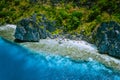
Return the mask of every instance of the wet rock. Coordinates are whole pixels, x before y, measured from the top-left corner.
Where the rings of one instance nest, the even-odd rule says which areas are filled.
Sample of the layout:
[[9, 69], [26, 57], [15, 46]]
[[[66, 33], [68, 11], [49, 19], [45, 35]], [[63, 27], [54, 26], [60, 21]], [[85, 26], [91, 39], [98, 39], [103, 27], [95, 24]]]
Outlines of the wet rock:
[[120, 58], [120, 25], [117, 23], [113, 21], [109, 21], [111, 22], [105, 22], [101, 23], [101, 24], [96, 31], [95, 38], [95, 42], [97, 46], [100, 53], [106, 53], [110, 55], [115, 57]]

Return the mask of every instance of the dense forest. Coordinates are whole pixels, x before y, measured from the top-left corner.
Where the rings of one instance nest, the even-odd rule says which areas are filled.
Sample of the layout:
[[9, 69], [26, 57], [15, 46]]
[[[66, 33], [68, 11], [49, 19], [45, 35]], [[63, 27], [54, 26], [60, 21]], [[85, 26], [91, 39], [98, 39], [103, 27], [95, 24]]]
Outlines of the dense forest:
[[[45, 16], [46, 20], [50, 22], [54, 22], [55, 31], [53, 33], [57, 34], [60, 33], [68, 33], [70, 34], [81, 33], [87, 36], [90, 36], [92, 33], [101, 22], [114, 21], [120, 23], [120, 1], [118, 0], [1, 0], [0, 3], [0, 25], [7, 24], [17, 24], [17, 22], [24, 18], [28, 18], [34, 14], [38, 14], [37, 15], [41, 14]], [[41, 16], [40, 17], [41, 19]]]

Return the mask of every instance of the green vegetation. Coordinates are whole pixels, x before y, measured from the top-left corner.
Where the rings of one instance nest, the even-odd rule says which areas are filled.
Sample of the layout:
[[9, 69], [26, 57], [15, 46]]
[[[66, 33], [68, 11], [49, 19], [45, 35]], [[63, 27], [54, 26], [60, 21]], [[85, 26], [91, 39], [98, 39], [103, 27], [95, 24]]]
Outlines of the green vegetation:
[[24, 18], [27, 18], [34, 14], [34, 13], [39, 14], [44, 14], [48, 20], [55, 21], [56, 21], [56, 29], [55, 33], [60, 33], [65, 32], [63, 33], [68, 33], [72, 34], [76, 32], [79, 33], [81, 33], [82, 30], [83, 31], [85, 32], [81, 34], [87, 35], [85, 36], [90, 36], [94, 30], [101, 22], [113, 20], [119, 23], [120, 23], [120, 8], [119, 10], [120, 4], [119, 6], [120, 2], [119, 0], [110, 0], [112, 1], [106, 0], [8, 0], [1, 0], [0, 3], [0, 24], [7, 24], [5, 23], [15, 24], [20, 20]]

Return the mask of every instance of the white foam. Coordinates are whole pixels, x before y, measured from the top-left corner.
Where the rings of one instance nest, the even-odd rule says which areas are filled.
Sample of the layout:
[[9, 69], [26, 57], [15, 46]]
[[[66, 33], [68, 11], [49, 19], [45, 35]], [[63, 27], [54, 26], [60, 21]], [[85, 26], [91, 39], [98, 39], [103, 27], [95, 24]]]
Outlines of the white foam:
[[[70, 40], [64, 39], [66, 40], [58, 39], [46, 39], [44, 40], [40, 40], [40, 42], [36, 44], [42, 44], [40, 43], [45, 44], [46, 44], [47, 47], [45, 47], [46, 49], [49, 45], [51, 49], [55, 47], [59, 47], [57, 48], [61, 47], [59, 48], [64, 47], [64, 49], [68, 49], [69, 51], [69, 48], [75, 48], [79, 50], [81, 53], [81, 51], [90, 52], [86, 54], [89, 54], [87, 55], [91, 54], [96, 56], [96, 59], [97, 57], [100, 58], [100, 59], [97, 60], [100, 60], [101, 59], [101, 62], [103, 60], [104, 61], [111, 65], [113, 61], [115, 64], [120, 64], [120, 60], [114, 58], [108, 55], [106, 55], [102, 54], [102, 55], [98, 53], [97, 47], [94, 45], [82, 40], [78, 41], [74, 40]], [[88, 56], [88, 60], [91, 61], [95, 59], [95, 57], [90, 56], [89, 58]], [[72, 53], [74, 55], [75, 55], [79, 54], [80, 53], [76, 53], [75, 51], [75, 54], [74, 53], [73, 51]], [[62, 44], [59, 44], [59, 40], [61, 43]], [[87, 53], [82, 53], [85, 54]], [[55, 46], [56, 45], [58, 46]]]

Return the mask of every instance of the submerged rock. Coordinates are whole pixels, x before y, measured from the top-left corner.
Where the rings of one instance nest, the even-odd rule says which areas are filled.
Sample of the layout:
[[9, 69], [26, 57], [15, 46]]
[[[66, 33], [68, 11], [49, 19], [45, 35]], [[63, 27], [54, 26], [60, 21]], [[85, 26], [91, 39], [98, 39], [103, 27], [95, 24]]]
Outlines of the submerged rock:
[[120, 25], [117, 23], [113, 21], [109, 21], [111, 22], [105, 22], [101, 23], [101, 24], [98, 28], [95, 36], [96, 40], [96, 44], [100, 53], [106, 53], [110, 55], [115, 57], [120, 58]]

